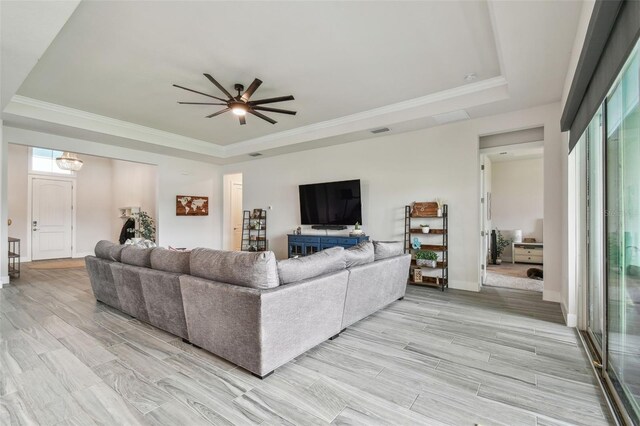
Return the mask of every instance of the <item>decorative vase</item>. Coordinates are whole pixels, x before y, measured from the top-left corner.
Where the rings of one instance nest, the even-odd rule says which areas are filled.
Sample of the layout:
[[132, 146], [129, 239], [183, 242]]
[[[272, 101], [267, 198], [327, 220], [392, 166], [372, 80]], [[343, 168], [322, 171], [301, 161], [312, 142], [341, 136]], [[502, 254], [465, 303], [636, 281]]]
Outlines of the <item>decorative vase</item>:
[[424, 226], [426, 227], [422, 227], [422, 233], [425, 233], [426, 234], [430, 232], [430, 227], [428, 226]]
[[428, 267], [435, 268], [437, 265], [437, 261], [435, 260], [429, 260], [425, 261], [427, 262], [426, 266]]
[[426, 259], [416, 259], [416, 265], [419, 266], [427, 266], [429, 261]]
[[437, 217], [442, 217], [442, 210], [443, 209], [439, 208], [437, 210]]
[[496, 260], [496, 264], [499, 265], [502, 263], [502, 259], [501, 258], [497, 258]]

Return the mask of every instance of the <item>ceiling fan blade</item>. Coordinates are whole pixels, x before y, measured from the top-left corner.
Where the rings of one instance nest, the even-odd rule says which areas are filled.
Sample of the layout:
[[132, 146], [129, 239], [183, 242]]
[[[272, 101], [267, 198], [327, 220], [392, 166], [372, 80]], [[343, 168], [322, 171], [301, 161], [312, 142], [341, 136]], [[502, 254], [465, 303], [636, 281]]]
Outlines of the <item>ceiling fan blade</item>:
[[254, 79], [254, 80], [244, 93], [243, 93], [241, 97], [245, 102], [249, 100], [252, 95], [259, 87], [262, 83], [262, 81], [257, 78]]
[[285, 96], [270, 98], [253, 101], [249, 101], [248, 104], [251, 105], [258, 105], [270, 103], [271, 103], [294, 100], [294, 97], [291, 95], [287, 95], [289, 96]]
[[271, 112], [278, 113], [293, 115], [296, 115], [297, 112], [295, 111], [280, 109], [267, 107], [255, 106], [256, 107], [251, 107], [255, 110]]
[[210, 115], [206, 116], [206, 118], [211, 118], [226, 112], [231, 110], [231, 108], [226, 108]]
[[175, 84], [172, 85], [175, 87], [180, 88], [188, 91], [206, 96], [212, 98], [216, 99], [223, 102], [226, 102], [227, 100], [211, 95], [201, 92], [191, 89]]
[[275, 124], [278, 122], [258, 112], [251, 109], [247, 111], [247, 112], [260, 118], [271, 123], [271, 124]]
[[182, 104], [201, 105], [228, 105], [225, 103], [214, 103], [196, 102], [182, 102], [180, 101], [177, 103]]
[[220, 90], [227, 96], [231, 99], [235, 98], [219, 83], [209, 74], [208, 73], [204, 73], [204, 76], [208, 79]]
[[241, 125], [245, 125], [246, 124], [246, 120], [245, 116], [239, 116], [239, 121]]

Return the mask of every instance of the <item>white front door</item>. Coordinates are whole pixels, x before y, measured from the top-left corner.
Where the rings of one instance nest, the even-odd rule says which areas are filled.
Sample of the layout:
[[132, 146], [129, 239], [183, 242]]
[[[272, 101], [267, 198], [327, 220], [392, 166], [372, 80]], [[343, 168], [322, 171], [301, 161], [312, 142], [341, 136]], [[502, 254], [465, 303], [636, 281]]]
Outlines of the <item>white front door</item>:
[[63, 258], [68, 258], [72, 256], [72, 232], [73, 198], [72, 193], [73, 189], [71, 181], [35, 178], [32, 182], [32, 224], [31, 228], [32, 252], [32, 260], [37, 260]]
[[242, 183], [236, 182], [231, 183], [231, 221], [233, 228], [233, 250], [239, 251], [241, 248], [242, 231], [243, 221], [242, 198]]

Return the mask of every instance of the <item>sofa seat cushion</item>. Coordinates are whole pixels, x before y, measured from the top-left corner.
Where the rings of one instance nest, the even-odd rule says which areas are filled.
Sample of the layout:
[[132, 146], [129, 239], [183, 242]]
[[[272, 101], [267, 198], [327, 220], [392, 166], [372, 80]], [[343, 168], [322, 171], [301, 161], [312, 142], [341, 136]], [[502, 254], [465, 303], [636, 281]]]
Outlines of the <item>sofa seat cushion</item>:
[[138, 248], [138, 247], [129, 245], [122, 249], [121, 256], [121, 262], [127, 264], [142, 267], [151, 268], [151, 254], [154, 248]]
[[258, 289], [276, 288], [279, 284], [275, 255], [271, 252], [247, 252], [225, 251], [202, 248], [196, 248], [190, 252], [190, 273], [194, 276], [220, 282]]
[[156, 248], [151, 253], [150, 260], [151, 268], [157, 270], [182, 274], [190, 274], [190, 252], [170, 250], [162, 248]]
[[308, 256], [295, 258], [278, 261], [278, 274], [280, 278], [280, 283], [285, 284], [302, 281], [308, 279], [344, 269], [346, 268], [345, 251], [343, 247], [333, 247]]
[[107, 260], [121, 262], [121, 253], [125, 245], [119, 245], [107, 240], [100, 240], [96, 245], [94, 250], [96, 257]]
[[373, 243], [369, 241], [364, 241], [360, 243], [345, 250], [346, 267], [349, 268], [356, 266], [363, 265], [369, 263], [374, 262], [375, 258], [374, 249]]
[[373, 241], [374, 249], [375, 261], [397, 256], [404, 254], [404, 245], [402, 241]]

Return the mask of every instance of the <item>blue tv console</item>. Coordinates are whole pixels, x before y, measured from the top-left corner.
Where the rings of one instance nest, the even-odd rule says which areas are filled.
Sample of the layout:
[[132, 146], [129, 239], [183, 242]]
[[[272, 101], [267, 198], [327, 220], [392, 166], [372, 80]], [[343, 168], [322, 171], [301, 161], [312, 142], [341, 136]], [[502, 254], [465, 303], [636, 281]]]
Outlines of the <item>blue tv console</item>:
[[289, 258], [297, 256], [306, 256], [331, 247], [340, 246], [347, 248], [358, 244], [363, 241], [368, 241], [369, 237], [364, 235], [360, 236], [339, 236], [303, 235], [288, 234], [288, 256]]

